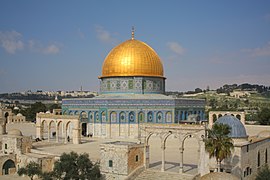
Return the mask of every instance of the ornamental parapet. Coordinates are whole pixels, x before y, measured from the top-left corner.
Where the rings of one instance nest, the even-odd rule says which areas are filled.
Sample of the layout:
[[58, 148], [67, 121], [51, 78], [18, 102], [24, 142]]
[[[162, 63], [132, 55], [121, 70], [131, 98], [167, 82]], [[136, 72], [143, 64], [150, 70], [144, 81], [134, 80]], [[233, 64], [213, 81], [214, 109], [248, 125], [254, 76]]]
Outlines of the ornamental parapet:
[[59, 115], [51, 114], [41, 113], [37, 113], [37, 118], [44, 118], [59, 119], [79, 119], [79, 115]]

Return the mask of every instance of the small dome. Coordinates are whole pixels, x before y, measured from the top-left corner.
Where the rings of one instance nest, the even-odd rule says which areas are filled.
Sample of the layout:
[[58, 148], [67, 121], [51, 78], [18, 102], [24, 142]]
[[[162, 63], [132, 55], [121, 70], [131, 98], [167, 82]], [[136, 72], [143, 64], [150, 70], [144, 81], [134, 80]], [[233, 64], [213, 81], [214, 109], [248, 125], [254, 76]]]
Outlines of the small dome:
[[8, 135], [17, 136], [22, 136], [22, 132], [20, 130], [16, 129], [11, 129], [13, 130], [8, 131]]
[[236, 180], [240, 179], [238, 178], [234, 175], [229, 173], [221, 172], [212, 172], [214, 173], [209, 173], [201, 177], [200, 180], [226, 180], [224, 179], [229, 180]]
[[18, 113], [17, 116], [24, 116], [20, 113]]
[[258, 137], [263, 138], [270, 137], [270, 131], [266, 130], [262, 131], [257, 135]]
[[14, 107], [14, 110], [19, 110], [19, 107]]
[[214, 123], [228, 124], [227, 125], [231, 128], [231, 131], [229, 135], [229, 137], [234, 138], [245, 138], [247, 137], [246, 130], [244, 126], [241, 122], [240, 120], [235, 117], [231, 115], [226, 115], [221, 117]]

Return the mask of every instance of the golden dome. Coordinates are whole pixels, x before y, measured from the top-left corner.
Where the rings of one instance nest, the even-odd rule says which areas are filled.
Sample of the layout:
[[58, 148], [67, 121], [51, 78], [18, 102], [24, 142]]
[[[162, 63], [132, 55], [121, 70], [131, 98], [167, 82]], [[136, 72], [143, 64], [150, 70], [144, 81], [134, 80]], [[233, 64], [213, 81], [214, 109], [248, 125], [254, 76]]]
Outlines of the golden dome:
[[108, 77], [129, 76], [142, 76], [159, 77], [163, 77], [163, 66], [161, 61], [159, 57], [155, 51], [149, 46], [145, 43], [138, 40], [132, 39], [126, 41], [113, 48], [104, 60], [102, 70], [102, 75], [100, 78]]

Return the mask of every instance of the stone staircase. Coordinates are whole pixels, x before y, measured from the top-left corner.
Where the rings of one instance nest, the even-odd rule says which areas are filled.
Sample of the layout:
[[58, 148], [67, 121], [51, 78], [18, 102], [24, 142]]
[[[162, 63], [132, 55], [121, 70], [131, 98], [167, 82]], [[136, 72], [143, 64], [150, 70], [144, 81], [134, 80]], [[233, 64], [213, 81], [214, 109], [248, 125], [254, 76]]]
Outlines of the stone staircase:
[[185, 174], [181, 174], [170, 172], [163, 172], [151, 170], [147, 169], [148, 170], [143, 171], [140, 175], [135, 178], [135, 180], [191, 180], [195, 177], [193, 175]]

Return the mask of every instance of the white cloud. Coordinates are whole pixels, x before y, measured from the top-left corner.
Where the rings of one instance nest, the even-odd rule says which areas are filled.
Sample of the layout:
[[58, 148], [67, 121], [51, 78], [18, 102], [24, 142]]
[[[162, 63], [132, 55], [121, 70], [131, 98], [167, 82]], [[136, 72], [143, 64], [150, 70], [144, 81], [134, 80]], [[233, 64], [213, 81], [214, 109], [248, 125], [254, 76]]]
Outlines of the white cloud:
[[175, 53], [179, 55], [180, 55], [184, 54], [186, 50], [178, 43], [176, 42], [168, 42], [167, 44], [167, 48], [168, 46], [170, 50]]
[[1, 32], [0, 30], [0, 41], [1, 47], [5, 49], [5, 51], [11, 54], [13, 54], [18, 50], [22, 50], [24, 48], [24, 44], [22, 40], [22, 35], [19, 33], [13, 30], [14, 31]]
[[270, 42], [269, 42], [264, 46], [251, 49], [242, 49], [242, 51], [247, 53], [254, 57], [270, 57]]
[[114, 38], [112, 36], [110, 32], [104, 29], [105, 28], [99, 25], [96, 25], [95, 28], [97, 34], [97, 38], [102, 42], [109, 43], [115, 43], [117, 40]]
[[59, 45], [56, 43], [54, 43], [47, 45], [46, 46], [39, 42], [34, 40], [29, 40], [28, 43], [29, 50], [33, 52], [47, 54], [56, 54], [60, 52], [60, 45]]
[[48, 54], [55, 54], [59, 53], [60, 49], [57, 45], [53, 44], [49, 45], [43, 49], [43, 53]]

